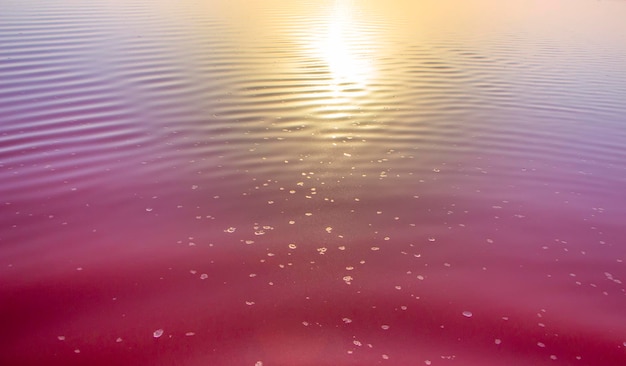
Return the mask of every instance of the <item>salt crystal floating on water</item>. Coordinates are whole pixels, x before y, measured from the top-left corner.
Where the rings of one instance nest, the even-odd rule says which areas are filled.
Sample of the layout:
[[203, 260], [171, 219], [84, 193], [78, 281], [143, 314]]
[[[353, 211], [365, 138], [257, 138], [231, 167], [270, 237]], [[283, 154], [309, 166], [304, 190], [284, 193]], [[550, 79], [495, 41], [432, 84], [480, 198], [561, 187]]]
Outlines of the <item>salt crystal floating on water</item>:
[[153, 332], [153, 336], [154, 338], [158, 338], [162, 336], [164, 332], [164, 330], [162, 329], [158, 329]]
[[462, 315], [468, 318], [469, 318], [473, 316], [473, 313], [469, 311], [463, 311]]

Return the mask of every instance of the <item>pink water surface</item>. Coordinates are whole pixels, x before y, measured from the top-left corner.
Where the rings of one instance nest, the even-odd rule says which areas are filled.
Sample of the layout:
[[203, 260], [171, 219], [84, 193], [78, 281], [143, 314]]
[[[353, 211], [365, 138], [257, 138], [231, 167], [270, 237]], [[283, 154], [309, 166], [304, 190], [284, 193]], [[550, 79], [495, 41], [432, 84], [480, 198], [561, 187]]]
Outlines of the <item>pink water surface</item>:
[[450, 1], [437, 2], [329, 1], [296, 3], [276, 0], [264, 2], [124, 2], [7, 2], [0, 18], [0, 365], [557, 365], [618, 366], [626, 364], [626, 118], [626, 54], [625, 3], [617, 1]]

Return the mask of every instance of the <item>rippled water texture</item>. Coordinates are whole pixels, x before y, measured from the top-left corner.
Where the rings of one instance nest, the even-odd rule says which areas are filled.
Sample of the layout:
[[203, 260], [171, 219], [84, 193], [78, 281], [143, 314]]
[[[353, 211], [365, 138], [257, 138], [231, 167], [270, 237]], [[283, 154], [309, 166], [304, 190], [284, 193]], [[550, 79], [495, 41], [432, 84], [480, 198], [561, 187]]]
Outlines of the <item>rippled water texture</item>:
[[565, 365], [626, 366], [626, 2], [581, 0], [305, 1], [143, 1], [0, 1], [0, 365]]

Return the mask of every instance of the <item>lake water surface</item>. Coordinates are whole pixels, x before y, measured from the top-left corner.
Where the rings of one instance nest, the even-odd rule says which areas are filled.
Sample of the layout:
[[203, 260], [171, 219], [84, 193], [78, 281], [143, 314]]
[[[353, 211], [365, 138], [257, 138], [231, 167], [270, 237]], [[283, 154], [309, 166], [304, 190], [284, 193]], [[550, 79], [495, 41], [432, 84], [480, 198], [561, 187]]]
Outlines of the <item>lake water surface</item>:
[[367, 0], [23, 1], [0, 0], [0, 365], [587, 365], [626, 366], [626, 1]]

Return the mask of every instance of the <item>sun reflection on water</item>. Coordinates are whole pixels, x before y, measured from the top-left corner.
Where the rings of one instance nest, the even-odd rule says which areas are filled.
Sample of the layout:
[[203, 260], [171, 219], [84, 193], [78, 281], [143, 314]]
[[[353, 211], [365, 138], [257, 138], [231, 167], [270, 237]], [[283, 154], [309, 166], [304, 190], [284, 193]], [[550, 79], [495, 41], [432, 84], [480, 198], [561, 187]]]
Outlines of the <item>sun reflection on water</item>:
[[331, 77], [329, 88], [334, 97], [341, 97], [350, 91], [364, 91], [374, 71], [372, 63], [372, 38], [359, 26], [357, 10], [351, 0], [336, 0], [322, 25], [323, 29], [314, 32], [319, 38], [313, 39], [309, 46], [315, 57], [322, 60], [330, 73]]

